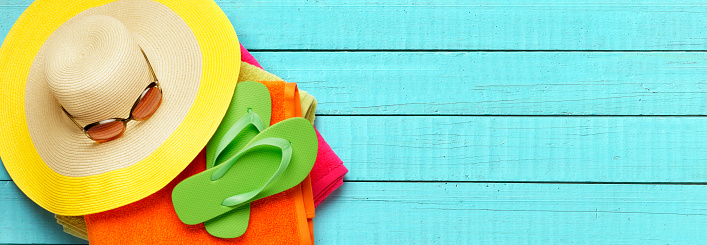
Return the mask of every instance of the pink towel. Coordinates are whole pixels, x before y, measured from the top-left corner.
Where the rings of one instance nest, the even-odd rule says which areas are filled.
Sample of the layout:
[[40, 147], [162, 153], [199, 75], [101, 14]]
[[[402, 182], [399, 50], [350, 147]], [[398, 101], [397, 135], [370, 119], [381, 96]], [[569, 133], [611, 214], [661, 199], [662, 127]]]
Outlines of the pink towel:
[[[315, 207], [319, 205], [326, 197], [343, 184], [343, 177], [348, 171], [341, 160], [333, 151], [317, 130], [317, 132], [319, 149], [317, 158], [310, 175], [311, 177], [313, 194]], [[248, 51], [246, 48], [241, 45], [241, 57], [242, 61], [258, 67], [262, 69], [261, 65], [257, 61]]]
[[257, 61], [248, 51], [241, 43], [240, 47], [241, 51], [241, 59], [242, 61], [255, 66], [259, 68], [263, 69], [262, 67]]
[[313, 168], [310, 174], [312, 182], [312, 189], [314, 197], [314, 202], [316, 208], [324, 199], [336, 189], [343, 184], [343, 177], [348, 171], [341, 160], [324, 140], [320, 134], [315, 128], [318, 138], [318, 154]]

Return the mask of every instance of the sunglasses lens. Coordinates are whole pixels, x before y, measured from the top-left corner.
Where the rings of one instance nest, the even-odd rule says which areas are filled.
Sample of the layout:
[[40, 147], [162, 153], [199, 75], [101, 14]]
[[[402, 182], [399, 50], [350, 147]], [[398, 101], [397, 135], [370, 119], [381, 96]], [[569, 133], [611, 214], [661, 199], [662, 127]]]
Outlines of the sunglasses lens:
[[137, 121], [141, 121], [146, 119], [153, 115], [156, 110], [160, 106], [162, 98], [162, 94], [161, 90], [157, 87], [152, 87], [146, 91], [138, 103], [135, 107], [132, 113], [133, 119]]
[[125, 122], [117, 120], [116, 121], [112, 121], [99, 124], [89, 128], [86, 132], [91, 139], [98, 142], [104, 142], [109, 141], [115, 139], [119, 137], [124, 133], [125, 129]]

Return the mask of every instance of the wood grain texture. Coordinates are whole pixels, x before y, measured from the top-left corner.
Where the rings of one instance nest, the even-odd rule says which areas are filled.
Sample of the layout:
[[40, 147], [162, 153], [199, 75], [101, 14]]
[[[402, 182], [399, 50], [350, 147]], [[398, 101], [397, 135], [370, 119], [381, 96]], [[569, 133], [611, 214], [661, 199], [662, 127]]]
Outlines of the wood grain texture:
[[0, 181], [0, 244], [72, 244], [83, 243], [83, 240], [71, 236], [63, 232], [61, 225], [57, 224], [53, 214], [45, 210], [34, 203], [21, 192], [13, 182], [9, 181]]
[[707, 194], [705, 186], [617, 185], [493, 184], [446, 183], [346, 183], [339, 192], [334, 194], [330, 203], [325, 204], [315, 219], [315, 238], [319, 244], [698, 244], [705, 241], [704, 224], [707, 224]]
[[348, 50], [370, 49], [487, 50], [703, 50], [707, 47], [707, 27], [699, 21], [707, 18], [704, 3], [699, 1], [639, 1], [623, 0], [619, 1], [555, 0], [532, 1], [528, 0], [500, 1], [427, 0], [423, 1], [369, 0], [277, 1], [252, 1], [219, 2], [240, 35], [242, 42], [252, 49], [325, 49]]
[[[389, 0], [216, 0], [234, 25], [241, 41], [267, 69], [318, 97], [317, 127], [350, 171], [343, 186], [318, 207], [314, 224], [316, 244], [701, 244], [707, 239], [707, 164], [704, 150], [707, 146], [707, 24], [707, 5], [697, 0], [663, 1], [516, 0], [500, 1], [427, 0], [408, 2]], [[0, 166], [0, 244], [82, 244], [86, 243], [63, 233], [52, 215], [27, 199]], [[13, 23], [33, 0], [0, 0], [0, 36], [3, 40]]]
[[321, 133], [345, 163], [350, 172], [345, 179], [353, 181], [488, 181], [571, 182], [707, 182], [707, 164], [704, 150], [707, 146], [707, 117], [458, 117], [399, 117], [373, 116], [351, 117], [335, 117], [319, 116], [316, 124]]
[[[500, 1], [427, 0], [423, 1], [369, 0], [327, 0], [313, 1], [303, 0], [271, 1], [247, 0], [240, 1], [218, 0], [217, 2], [232, 22], [242, 42], [251, 49], [381, 50], [546, 50], [707, 50], [707, 27], [702, 22], [707, 16], [707, 8], [702, 1], [690, 0], [656, 2], [627, 0], [613, 1], [566, 0], [560, 1], [545, 0], [539, 1], [522, 0]], [[17, 18], [32, 0], [2, 0], [0, 4], [0, 31], [2, 39]]]
[[328, 115], [373, 114], [382, 115], [419, 114], [488, 115], [704, 115], [707, 110], [707, 53], [679, 52], [642, 53], [630, 52], [603, 53], [598, 52], [364, 52], [254, 52], [254, 56], [271, 72], [290, 82], [297, 82], [301, 88], [316, 96], [319, 103], [317, 113]]
[[[456, 183], [347, 183], [318, 208], [314, 224], [316, 244], [566, 244], [701, 244], [707, 237], [702, 225], [707, 223], [707, 187], [694, 185], [594, 185], [572, 184], [490, 184]], [[46, 232], [59, 229], [58, 225], [52, 229], [42, 226], [50, 215], [29, 201], [9, 182], [0, 182], [0, 222], [0, 230], [5, 231], [0, 238], [0, 243], [77, 243], [76, 239], [64, 234]]]
[[706, 160], [707, 136], [707, 117], [477, 117], [455, 116], [318, 116], [316, 123], [318, 129], [349, 169], [346, 180], [357, 181], [510, 181], [551, 182], [707, 182], [707, 164]]
[[[10, 176], [9, 175], [4, 166], [5, 165], [0, 164], [0, 182], [1, 181], [11, 180]], [[0, 159], [0, 163], [2, 162], [1, 157]]]

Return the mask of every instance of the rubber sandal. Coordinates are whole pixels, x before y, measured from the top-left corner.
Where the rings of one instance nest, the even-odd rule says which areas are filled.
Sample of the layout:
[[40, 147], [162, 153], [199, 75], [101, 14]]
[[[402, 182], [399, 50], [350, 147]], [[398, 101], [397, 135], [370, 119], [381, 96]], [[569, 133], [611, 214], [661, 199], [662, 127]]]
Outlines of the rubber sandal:
[[[227, 162], [223, 164], [233, 164], [241, 155], [246, 153], [252, 148], [263, 146], [273, 146], [282, 149], [282, 156], [280, 164], [278, 168], [271, 178], [259, 189], [233, 196], [224, 200], [222, 205], [229, 206], [238, 206], [248, 201], [259, 193], [267, 186], [268, 186], [281, 175], [283, 171], [287, 168], [291, 158], [292, 152], [289, 141], [279, 138], [268, 138], [257, 141], [248, 146]], [[204, 222], [207, 232], [213, 236], [221, 238], [235, 238], [244, 234], [248, 226], [250, 215], [250, 203], [246, 203], [240, 207], [225, 213], [213, 219]], [[217, 180], [223, 176], [229, 167], [224, 166], [221, 172], [217, 171], [211, 176], [212, 180]]]
[[[212, 168], [220, 163], [219, 159], [227, 159], [234, 156], [252, 139], [259, 133], [270, 125], [271, 115], [271, 103], [269, 89], [261, 83], [250, 81], [239, 82], [234, 92], [234, 96], [224, 117], [221, 123], [206, 147], [206, 169]], [[223, 216], [222, 222], [234, 225], [214, 225], [210, 222], [205, 223], [206, 230], [213, 236], [224, 238], [234, 238], [242, 235], [247, 227], [250, 216], [250, 205], [245, 205]], [[238, 227], [243, 227], [243, 230], [233, 230]]]
[[[244, 234], [248, 226], [250, 208], [239, 208], [217, 217], [208, 221], [204, 222], [205, 228], [207, 232], [216, 237], [223, 238], [235, 238]], [[285, 118], [301, 117], [303, 113], [300, 99], [301, 97], [300, 91], [295, 83], [286, 83], [282, 82], [284, 86], [284, 106]], [[311, 122], [314, 121], [307, 119]]]
[[[274, 125], [260, 133], [248, 143], [248, 147], [219, 165], [184, 180], [175, 187], [172, 194], [173, 204], [178, 217], [182, 222], [192, 225], [208, 221], [228, 212], [237, 209], [254, 201], [289, 189], [300, 183], [310, 172], [316, 158], [318, 145], [315, 131], [311, 123], [304, 118], [291, 118]], [[286, 144], [292, 152], [289, 163], [283, 170], [284, 160], [288, 155]], [[277, 177], [278, 168], [282, 174]], [[277, 139], [280, 143], [272, 143]]]

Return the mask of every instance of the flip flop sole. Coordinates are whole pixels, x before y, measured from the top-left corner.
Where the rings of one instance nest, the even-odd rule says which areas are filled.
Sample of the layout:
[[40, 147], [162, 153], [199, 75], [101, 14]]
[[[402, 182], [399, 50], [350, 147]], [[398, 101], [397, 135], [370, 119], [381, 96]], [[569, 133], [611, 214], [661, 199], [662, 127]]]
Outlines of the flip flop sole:
[[[178, 217], [186, 224], [198, 224], [209, 220], [242, 206], [223, 206], [222, 202], [229, 197], [257, 189], [264, 185], [278, 168], [282, 155], [281, 150], [276, 148], [258, 148], [259, 150], [246, 153], [236, 162], [232, 166], [223, 177], [212, 182], [211, 175], [222, 166], [217, 166], [186, 179], [178, 184], [174, 189], [172, 194], [173, 204]], [[310, 172], [316, 159], [318, 143], [314, 129], [310, 122], [302, 118], [291, 118], [274, 125], [260, 133], [247, 144], [249, 145], [264, 138], [281, 138], [289, 141], [293, 152], [289, 166], [280, 177], [251, 200], [257, 200], [289, 189], [300, 183]]]
[[[265, 128], [269, 127], [271, 118], [271, 98], [269, 90], [264, 84], [252, 81], [239, 82], [226, 114], [214, 135], [206, 147], [206, 168], [208, 169], [219, 163], [214, 159], [219, 141], [238, 120], [247, 114], [249, 109], [256, 113], [262, 120]], [[250, 214], [250, 205], [244, 205], [244, 206], [221, 216], [223, 221], [218, 223], [212, 224], [209, 222], [205, 223], [205, 227], [209, 233], [216, 237], [225, 238], [234, 238], [243, 234], [247, 228]], [[219, 156], [220, 159], [227, 159], [233, 156], [246, 146], [247, 143], [256, 136], [259, 132], [256, 128], [252, 126], [245, 128], [234, 138], [232, 142]]]

